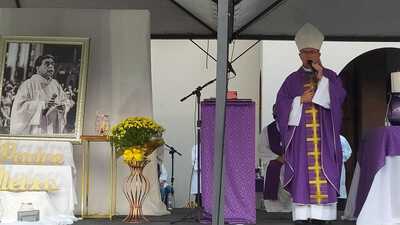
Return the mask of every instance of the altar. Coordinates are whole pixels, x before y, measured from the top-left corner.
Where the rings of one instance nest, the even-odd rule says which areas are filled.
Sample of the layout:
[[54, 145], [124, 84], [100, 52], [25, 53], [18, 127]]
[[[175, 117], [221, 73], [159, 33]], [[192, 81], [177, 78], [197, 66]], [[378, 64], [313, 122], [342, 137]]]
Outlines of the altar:
[[1, 205], [0, 209], [1, 223], [10, 224], [18, 223], [18, 211], [25, 211], [23, 205], [30, 205], [29, 211], [35, 210], [39, 210], [39, 224], [44, 224], [49, 225], [56, 224], [58, 225], [71, 224], [78, 219], [74, 215], [74, 208], [77, 203], [77, 199], [74, 182], [74, 177], [76, 171], [72, 153], [72, 144], [67, 142], [12, 140], [0, 140], [0, 197]]
[[360, 148], [357, 163], [352, 182], [344, 214], [344, 219], [357, 220], [357, 225], [381, 225], [383, 224], [392, 225], [400, 223], [400, 196], [397, 192], [400, 188], [400, 182], [398, 178], [400, 171], [400, 126], [393, 126], [391, 127], [383, 127], [374, 129], [367, 133], [360, 144]]
[[[256, 224], [255, 196], [255, 177], [254, 173], [255, 157], [255, 103], [250, 100], [229, 100], [226, 105], [226, 121], [225, 146], [224, 197], [224, 212], [225, 222], [232, 224]], [[203, 214], [203, 219], [208, 220], [212, 219], [213, 201], [213, 170], [215, 115], [215, 101], [206, 100], [201, 103], [201, 115], [202, 119], [201, 134], [201, 146], [200, 150], [201, 154], [200, 160], [201, 164], [201, 186], [202, 200], [204, 209]]]

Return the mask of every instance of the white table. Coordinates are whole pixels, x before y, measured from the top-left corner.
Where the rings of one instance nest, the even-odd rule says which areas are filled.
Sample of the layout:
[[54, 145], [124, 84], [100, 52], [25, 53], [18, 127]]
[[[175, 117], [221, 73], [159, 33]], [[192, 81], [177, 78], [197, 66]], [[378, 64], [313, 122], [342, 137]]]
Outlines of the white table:
[[[34, 209], [40, 209], [40, 223], [48, 225], [58, 225], [71, 224], [77, 220], [74, 215], [74, 207], [76, 203], [76, 196], [73, 181], [72, 168], [69, 166], [30, 165], [0, 165], [0, 169], [7, 172], [11, 178], [15, 178], [22, 176], [26, 176], [30, 180], [36, 178], [42, 181], [48, 179], [54, 180], [58, 190], [49, 192], [45, 191], [24, 191], [20, 192], [0, 191], [0, 197], [2, 204], [3, 214], [1, 219], [3, 223], [13, 223], [17, 222], [17, 212], [19, 209], [22, 202], [26, 203], [29, 202], [33, 204]], [[0, 185], [4, 184], [4, 180], [0, 182]]]

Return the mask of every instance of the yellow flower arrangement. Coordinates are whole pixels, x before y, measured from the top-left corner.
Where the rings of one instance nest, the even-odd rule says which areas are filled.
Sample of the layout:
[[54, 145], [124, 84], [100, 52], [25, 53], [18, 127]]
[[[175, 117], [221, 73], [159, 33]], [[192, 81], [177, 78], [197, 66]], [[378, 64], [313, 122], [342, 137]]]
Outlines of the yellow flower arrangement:
[[132, 164], [146, 160], [146, 157], [152, 153], [156, 148], [164, 143], [161, 137], [165, 129], [150, 118], [146, 117], [128, 117], [120, 122], [111, 129], [111, 133], [109, 135], [110, 140], [117, 152], [117, 156], [123, 156], [123, 160], [128, 164]]
[[145, 158], [145, 154], [144, 150], [140, 148], [136, 148], [132, 147], [132, 148], [125, 149], [122, 156], [124, 161], [128, 164], [130, 164], [134, 161], [143, 161]]

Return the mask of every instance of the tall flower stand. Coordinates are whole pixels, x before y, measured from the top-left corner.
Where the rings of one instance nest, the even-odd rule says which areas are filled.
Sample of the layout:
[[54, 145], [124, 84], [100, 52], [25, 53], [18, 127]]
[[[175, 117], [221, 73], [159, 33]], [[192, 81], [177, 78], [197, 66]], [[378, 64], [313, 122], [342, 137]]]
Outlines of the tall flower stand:
[[129, 164], [130, 170], [130, 174], [125, 180], [123, 190], [124, 194], [128, 201], [130, 208], [128, 216], [123, 220], [123, 222], [136, 224], [144, 222], [149, 222], [149, 220], [143, 216], [142, 205], [150, 189], [150, 184], [147, 178], [143, 175], [143, 171], [144, 167], [148, 164], [149, 160], [144, 160], [142, 161], [134, 161]]

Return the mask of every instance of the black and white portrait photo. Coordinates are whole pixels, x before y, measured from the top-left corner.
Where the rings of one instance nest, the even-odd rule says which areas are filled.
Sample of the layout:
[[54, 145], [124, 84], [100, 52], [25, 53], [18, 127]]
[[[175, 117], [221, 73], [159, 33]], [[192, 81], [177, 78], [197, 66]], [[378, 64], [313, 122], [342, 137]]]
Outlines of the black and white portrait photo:
[[1, 95], [0, 128], [0, 135], [16, 137], [22, 136], [54, 138], [77, 138], [82, 128], [83, 106], [84, 95], [88, 47], [88, 40], [84, 38], [61, 38], [39, 37], [6, 37], [2, 42], [3, 46], [2, 61]]

